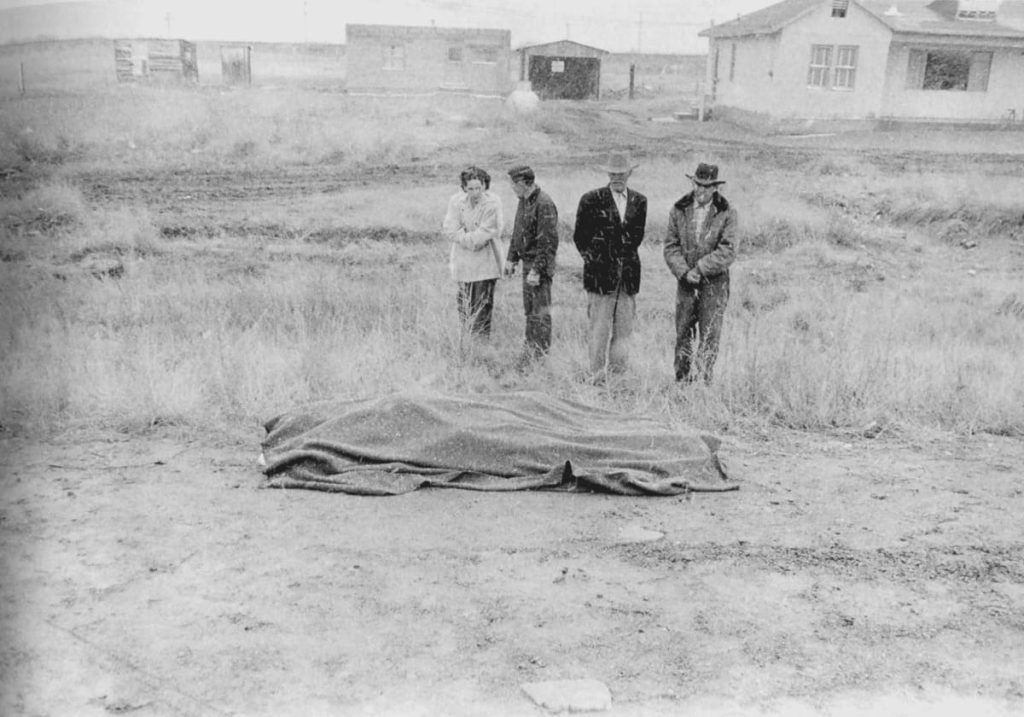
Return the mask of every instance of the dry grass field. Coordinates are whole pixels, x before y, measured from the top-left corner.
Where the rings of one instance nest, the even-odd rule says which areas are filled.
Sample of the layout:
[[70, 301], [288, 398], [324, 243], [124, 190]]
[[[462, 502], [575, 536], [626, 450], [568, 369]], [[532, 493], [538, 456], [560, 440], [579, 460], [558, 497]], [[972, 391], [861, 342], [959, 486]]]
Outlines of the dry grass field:
[[[932, 714], [944, 708], [999, 715], [1024, 707], [1024, 557], [1018, 519], [1024, 502], [1024, 140], [1020, 132], [939, 129], [772, 136], [721, 123], [667, 122], [675, 101], [547, 103], [535, 114], [518, 116], [498, 101], [460, 97], [387, 99], [295, 90], [161, 90], [139, 87], [7, 98], [0, 107], [0, 417], [3, 502], [1, 517], [4, 714], [541, 714], [518, 688], [528, 680], [593, 677], [610, 685], [616, 714]], [[261, 422], [299, 403], [410, 389], [476, 393], [530, 389], [715, 432], [742, 490], [738, 494], [687, 501], [551, 495], [455, 495], [443, 490], [383, 501], [256, 490]], [[554, 290], [554, 349], [547, 361], [524, 375], [513, 369], [524, 331], [518, 281], [499, 282], [493, 339], [475, 344], [458, 327], [439, 223], [463, 165], [489, 168], [510, 223], [516, 205], [503, 170], [529, 162], [561, 211], [563, 240]], [[577, 197], [605, 180], [596, 167], [605, 149], [627, 147], [641, 164], [630, 183], [650, 200], [638, 323], [629, 375], [600, 387], [577, 379], [585, 363], [585, 299], [571, 233]], [[741, 221], [740, 248], [715, 384], [681, 389], [671, 376], [673, 281], [660, 256], [668, 212], [698, 160], [718, 162]], [[661, 531], [664, 540], [639, 546], [616, 537], [631, 525]]]

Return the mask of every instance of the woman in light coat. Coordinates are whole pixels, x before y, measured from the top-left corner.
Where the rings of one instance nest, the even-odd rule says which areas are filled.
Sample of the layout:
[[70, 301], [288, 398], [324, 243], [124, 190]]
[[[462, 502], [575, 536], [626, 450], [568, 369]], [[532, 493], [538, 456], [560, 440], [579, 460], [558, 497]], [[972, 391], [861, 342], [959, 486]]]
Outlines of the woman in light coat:
[[450, 198], [443, 226], [444, 233], [451, 243], [449, 267], [452, 280], [458, 284], [457, 302], [460, 317], [474, 335], [485, 338], [490, 336], [495, 284], [502, 272], [501, 249], [499, 245], [503, 223], [501, 200], [489, 192], [490, 175], [479, 167], [469, 167], [460, 173], [461, 190]]

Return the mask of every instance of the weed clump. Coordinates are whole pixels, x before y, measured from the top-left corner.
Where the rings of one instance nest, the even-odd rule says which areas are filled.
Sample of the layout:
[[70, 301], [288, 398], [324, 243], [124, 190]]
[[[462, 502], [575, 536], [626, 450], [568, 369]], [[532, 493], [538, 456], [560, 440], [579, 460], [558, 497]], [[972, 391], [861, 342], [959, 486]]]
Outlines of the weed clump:
[[51, 234], [83, 225], [88, 212], [85, 200], [80, 190], [72, 185], [61, 181], [51, 181], [30, 190], [19, 199], [0, 201], [0, 215], [3, 228], [15, 234]]

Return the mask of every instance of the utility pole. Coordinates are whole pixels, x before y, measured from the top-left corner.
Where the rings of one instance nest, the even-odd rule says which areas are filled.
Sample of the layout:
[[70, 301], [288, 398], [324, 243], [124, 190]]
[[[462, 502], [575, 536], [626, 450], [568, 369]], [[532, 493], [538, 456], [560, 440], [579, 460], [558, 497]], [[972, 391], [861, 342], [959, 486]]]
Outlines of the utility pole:
[[643, 21], [643, 14], [641, 11], [639, 14], [638, 28], [637, 45], [637, 54], [642, 53], [642, 43]]
[[303, 42], [308, 44], [308, 0], [303, 0], [302, 8], [303, 16]]
[[165, 18], [168, 38], [172, 36], [171, 27], [172, 20], [172, 16], [171, 12], [166, 12]]

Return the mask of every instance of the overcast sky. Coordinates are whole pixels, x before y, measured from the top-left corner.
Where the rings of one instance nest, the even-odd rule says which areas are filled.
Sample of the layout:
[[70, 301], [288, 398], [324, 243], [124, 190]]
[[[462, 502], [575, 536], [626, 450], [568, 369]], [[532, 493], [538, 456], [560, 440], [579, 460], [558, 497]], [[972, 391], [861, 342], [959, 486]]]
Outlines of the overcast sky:
[[[706, 41], [696, 35], [712, 23], [728, 20], [771, 4], [774, 0], [109, 0], [57, 3], [52, 0], [0, 0], [0, 10], [35, 5], [52, 5], [50, 17], [55, 17], [53, 36], [66, 37], [81, 23], [80, 14], [70, 6], [86, 4], [109, 8], [102, 21], [111, 37], [127, 34], [221, 40], [343, 42], [345, 23], [371, 23], [503, 28], [511, 30], [513, 47], [566, 38], [616, 52], [696, 53], [706, 51]], [[62, 16], [68, 17], [70, 27], [57, 27]], [[14, 35], [16, 28], [6, 28], [4, 35]]]

